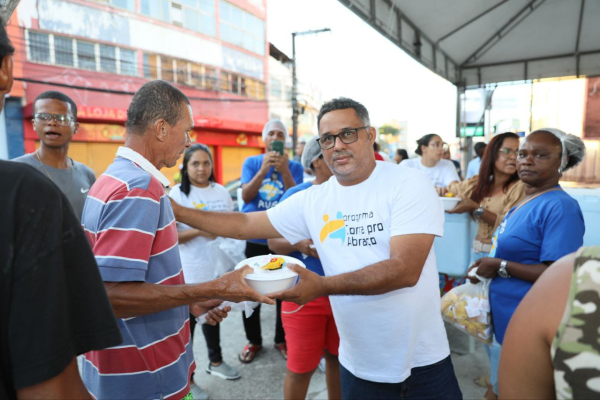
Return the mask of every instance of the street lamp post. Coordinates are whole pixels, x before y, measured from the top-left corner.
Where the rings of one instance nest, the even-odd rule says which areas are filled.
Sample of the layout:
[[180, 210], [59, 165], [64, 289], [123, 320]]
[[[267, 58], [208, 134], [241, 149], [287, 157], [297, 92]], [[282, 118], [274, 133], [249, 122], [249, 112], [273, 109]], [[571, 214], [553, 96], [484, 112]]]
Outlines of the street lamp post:
[[293, 114], [292, 113], [293, 134], [292, 138], [293, 142], [293, 154], [296, 154], [296, 147], [298, 139], [298, 114], [297, 87], [296, 64], [295, 37], [299, 36], [311, 34], [315, 34], [332, 31], [328, 27], [323, 29], [298, 32], [292, 32], [292, 97], [291, 101]]

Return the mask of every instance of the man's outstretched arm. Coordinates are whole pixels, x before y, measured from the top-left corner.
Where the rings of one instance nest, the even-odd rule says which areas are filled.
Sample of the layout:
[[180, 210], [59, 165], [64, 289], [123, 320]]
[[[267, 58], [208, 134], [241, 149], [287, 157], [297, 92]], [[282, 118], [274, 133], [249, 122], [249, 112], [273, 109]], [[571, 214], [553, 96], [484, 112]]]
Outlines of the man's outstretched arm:
[[271, 298], [294, 302], [298, 304], [304, 304], [318, 297], [329, 295], [374, 295], [383, 294], [395, 290], [416, 285], [419, 279], [426, 260], [433, 243], [434, 235], [426, 234], [411, 234], [392, 237], [390, 245], [390, 258], [355, 271], [334, 276], [322, 277], [303, 268], [294, 266], [288, 267], [299, 274], [300, 280], [294, 288], [284, 291], [267, 295]]
[[281, 236], [273, 226], [267, 216], [266, 212], [254, 212], [250, 213], [232, 212], [215, 212], [198, 210], [181, 206], [170, 198], [174, 213], [177, 221], [188, 225], [192, 227], [218, 236], [239, 239], [258, 239], [279, 238]]
[[[177, 285], [160, 285], [142, 282], [105, 282], [107, 293], [115, 314], [119, 318], [125, 318], [148, 315], [184, 305], [196, 306], [197, 309], [202, 308], [209, 311], [220, 303], [218, 302], [209, 302], [210, 299], [226, 300], [235, 302], [246, 301], [254, 301], [275, 304], [272, 300], [256, 292], [245, 283], [244, 276], [253, 270], [247, 266], [238, 270], [230, 272], [215, 280], [199, 284]], [[208, 313], [217, 323], [227, 315], [215, 309]]]

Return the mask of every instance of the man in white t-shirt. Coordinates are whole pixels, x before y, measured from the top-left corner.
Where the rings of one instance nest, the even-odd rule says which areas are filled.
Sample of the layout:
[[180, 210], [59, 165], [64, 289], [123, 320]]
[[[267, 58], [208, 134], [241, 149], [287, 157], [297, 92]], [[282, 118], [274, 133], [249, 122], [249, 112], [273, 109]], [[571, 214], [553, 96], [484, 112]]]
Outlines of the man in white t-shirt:
[[443, 208], [432, 184], [424, 173], [375, 160], [372, 148], [377, 132], [370, 124], [367, 110], [363, 105], [350, 99], [340, 98], [324, 104], [318, 116], [319, 140], [325, 161], [335, 175], [329, 181], [301, 192], [265, 212], [243, 214], [235, 213], [214, 213], [188, 209], [174, 205], [177, 220], [220, 236], [273, 238], [284, 237], [291, 243], [310, 238], [314, 242], [326, 275], [322, 277], [294, 265], [288, 267], [300, 275], [299, 283], [293, 289], [269, 295], [273, 298], [304, 304], [320, 296], [329, 295], [340, 336], [339, 354], [343, 398], [462, 398], [452, 366], [446, 334], [441, 317], [438, 277], [433, 246], [434, 236], [442, 236], [444, 219]]

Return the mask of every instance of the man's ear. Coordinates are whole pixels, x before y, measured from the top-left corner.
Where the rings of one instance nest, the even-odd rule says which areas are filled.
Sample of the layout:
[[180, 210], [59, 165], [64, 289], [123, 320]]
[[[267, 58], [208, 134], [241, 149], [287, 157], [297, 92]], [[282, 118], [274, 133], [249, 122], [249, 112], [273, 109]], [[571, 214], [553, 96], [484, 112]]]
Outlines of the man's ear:
[[6, 55], [2, 60], [0, 67], [0, 94], [3, 96], [7, 94], [11, 91], [13, 83], [13, 59], [12, 55]]
[[75, 122], [74, 127], [74, 129], [73, 134], [77, 134], [80, 126], [79, 122]]
[[377, 136], [377, 131], [375, 127], [369, 127], [368, 132], [368, 138], [372, 145], [375, 141]]
[[160, 142], [165, 142], [167, 138], [167, 124], [165, 120], [164, 119], [160, 119], [155, 122], [154, 127], [154, 131], [156, 139]]

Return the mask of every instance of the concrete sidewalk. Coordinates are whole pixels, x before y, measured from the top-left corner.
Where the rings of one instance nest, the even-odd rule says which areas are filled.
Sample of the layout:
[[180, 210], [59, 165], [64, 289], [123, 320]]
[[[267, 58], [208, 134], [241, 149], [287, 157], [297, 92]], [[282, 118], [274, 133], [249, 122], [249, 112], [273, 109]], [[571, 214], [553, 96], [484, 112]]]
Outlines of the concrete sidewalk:
[[[275, 322], [275, 306], [262, 305], [261, 320], [263, 335], [263, 348], [251, 364], [243, 364], [238, 359], [238, 355], [247, 342], [243, 327], [241, 313], [233, 311], [221, 325], [221, 345], [225, 362], [237, 368], [243, 377], [235, 381], [228, 381], [209, 375], [205, 371], [209, 361], [205, 341], [200, 328], [195, 331], [194, 350], [197, 367], [194, 381], [208, 393], [212, 399], [283, 399], [283, 381], [286, 371], [286, 362], [273, 346]], [[486, 390], [474, 384], [474, 379], [489, 371], [489, 362], [483, 345], [477, 341], [473, 354], [468, 352], [468, 336], [447, 324], [446, 327], [452, 351], [452, 359], [462, 392], [465, 399], [482, 399]], [[309, 399], [327, 399], [327, 394], [324, 373], [317, 369], [312, 378], [307, 397]]]

